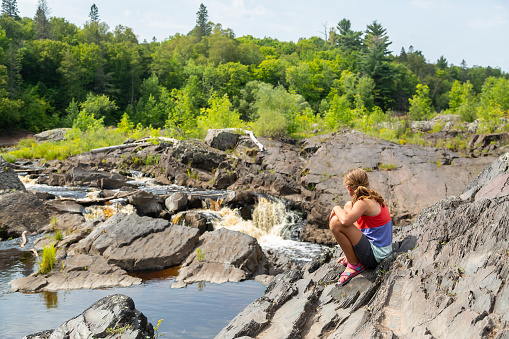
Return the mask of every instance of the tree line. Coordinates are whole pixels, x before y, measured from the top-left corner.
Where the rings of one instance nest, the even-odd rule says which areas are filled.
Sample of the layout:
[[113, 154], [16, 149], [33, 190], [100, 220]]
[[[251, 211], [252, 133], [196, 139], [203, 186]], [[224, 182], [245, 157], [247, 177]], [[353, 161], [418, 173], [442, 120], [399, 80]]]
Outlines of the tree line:
[[207, 9], [202, 3], [196, 15], [196, 26], [187, 34], [176, 34], [161, 42], [154, 40], [140, 42], [131, 28], [119, 25], [112, 29], [101, 19], [98, 7], [94, 4], [91, 8], [88, 21], [80, 27], [62, 18], [52, 16], [46, 0], [39, 0], [33, 17], [21, 17], [15, 0], [2, 0], [0, 23], [0, 130], [26, 129], [33, 132], [56, 127], [71, 127], [90, 118], [99, 119], [106, 125], [141, 126], [168, 129], [175, 137], [193, 137], [200, 128], [223, 127], [237, 127], [247, 123], [264, 135], [290, 135], [303, 125], [319, 121], [332, 128], [376, 114], [406, 116], [415, 120], [428, 119], [438, 112], [458, 113], [467, 121], [485, 117], [492, 118], [506, 115], [509, 108], [509, 76], [498, 68], [450, 64], [443, 55], [437, 62], [428, 62], [422, 52], [410, 46], [397, 55], [390, 50], [391, 42], [387, 31], [377, 20], [366, 26], [366, 31], [353, 31], [349, 19], [343, 19], [333, 28], [324, 27], [323, 37], [301, 38], [298, 42], [287, 42], [268, 37], [262, 39], [249, 36], [236, 37], [233, 31], [209, 20]]

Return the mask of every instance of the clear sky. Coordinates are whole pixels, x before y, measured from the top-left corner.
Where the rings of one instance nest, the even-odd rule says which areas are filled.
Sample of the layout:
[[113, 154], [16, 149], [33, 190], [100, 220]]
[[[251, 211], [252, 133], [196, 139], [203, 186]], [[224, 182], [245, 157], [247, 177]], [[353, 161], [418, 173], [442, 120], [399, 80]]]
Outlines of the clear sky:
[[[200, 3], [204, 3], [207, 8], [210, 20], [234, 31], [237, 37], [249, 35], [259, 38], [270, 37], [285, 41], [295, 41], [313, 36], [323, 36], [324, 27], [335, 27], [342, 18], [350, 19], [354, 30], [365, 30], [366, 25], [376, 20], [387, 30], [393, 53], [398, 56], [403, 46], [407, 51], [410, 45], [421, 51], [427, 60], [434, 63], [442, 55], [451, 63], [459, 65], [464, 58], [469, 68], [475, 65], [497, 67], [509, 73], [509, 0], [350, 0], [320, 1], [298, 0], [161, 0], [94, 0], [47, 0], [52, 16], [62, 17], [81, 27], [88, 19], [91, 5], [95, 3], [99, 10], [100, 19], [108, 24], [112, 30], [118, 24], [132, 28], [141, 42], [146, 38], [149, 42], [154, 36], [161, 41], [177, 33], [186, 34], [194, 27]], [[37, 0], [17, 0], [21, 16], [33, 17], [36, 10]]]

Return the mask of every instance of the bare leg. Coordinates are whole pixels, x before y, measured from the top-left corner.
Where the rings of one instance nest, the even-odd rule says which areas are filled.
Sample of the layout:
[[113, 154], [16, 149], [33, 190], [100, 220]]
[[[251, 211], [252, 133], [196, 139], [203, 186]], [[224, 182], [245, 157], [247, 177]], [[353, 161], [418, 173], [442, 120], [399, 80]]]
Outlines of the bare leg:
[[[335, 215], [330, 219], [329, 226], [336, 240], [342, 249], [345, 255], [348, 262], [353, 265], [357, 265], [359, 262], [352, 247], [358, 243], [362, 236], [362, 232], [354, 225], [343, 225]], [[347, 267], [345, 271], [348, 272], [353, 272], [355, 271]]]

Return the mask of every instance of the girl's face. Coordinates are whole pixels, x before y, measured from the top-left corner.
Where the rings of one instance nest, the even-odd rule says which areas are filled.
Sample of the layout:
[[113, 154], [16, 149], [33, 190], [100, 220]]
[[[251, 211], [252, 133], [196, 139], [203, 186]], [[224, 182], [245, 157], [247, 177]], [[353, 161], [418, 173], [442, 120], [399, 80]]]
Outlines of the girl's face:
[[346, 190], [347, 189], [350, 196], [353, 196], [354, 192], [354, 189], [349, 186], [346, 186]]

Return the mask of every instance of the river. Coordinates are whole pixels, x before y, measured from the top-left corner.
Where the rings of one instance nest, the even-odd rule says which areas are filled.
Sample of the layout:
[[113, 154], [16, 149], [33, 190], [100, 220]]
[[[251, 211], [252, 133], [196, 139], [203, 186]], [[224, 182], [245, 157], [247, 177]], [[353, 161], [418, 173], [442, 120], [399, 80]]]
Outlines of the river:
[[[37, 236], [30, 236], [24, 249], [19, 248], [20, 239], [4, 241], [0, 243], [0, 321], [0, 334], [3, 339], [19, 338], [32, 333], [55, 328], [71, 318], [80, 314], [94, 302], [108, 295], [119, 293], [132, 297], [137, 309], [144, 313], [154, 326], [162, 319], [158, 332], [166, 338], [213, 338], [243, 309], [253, 301], [262, 295], [265, 288], [262, 284], [252, 280], [235, 283], [214, 284], [204, 282], [193, 284], [181, 289], [169, 288], [178, 274], [178, 267], [158, 272], [146, 272], [137, 274], [143, 281], [142, 285], [104, 289], [32, 293], [9, 292], [8, 281], [28, 275], [36, 270], [37, 264], [30, 250]], [[272, 197], [260, 198], [253, 214], [253, 221], [243, 220], [236, 211], [225, 207], [204, 211], [218, 215], [214, 228], [224, 227], [246, 233], [256, 237], [263, 248], [285, 253], [302, 265], [321, 251], [324, 247], [295, 240], [295, 231], [303, 222], [298, 215], [288, 209], [282, 200]], [[46, 191], [61, 196], [82, 198], [91, 192], [89, 188], [67, 188], [38, 185], [28, 179], [22, 178], [27, 189]], [[159, 194], [177, 191], [190, 192], [188, 188], [174, 186], [157, 186], [137, 175], [133, 182], [138, 183], [140, 188]], [[229, 192], [211, 191], [198, 192], [194, 189], [192, 194], [201, 194], [215, 196]], [[98, 211], [88, 208], [87, 212], [90, 216]]]

